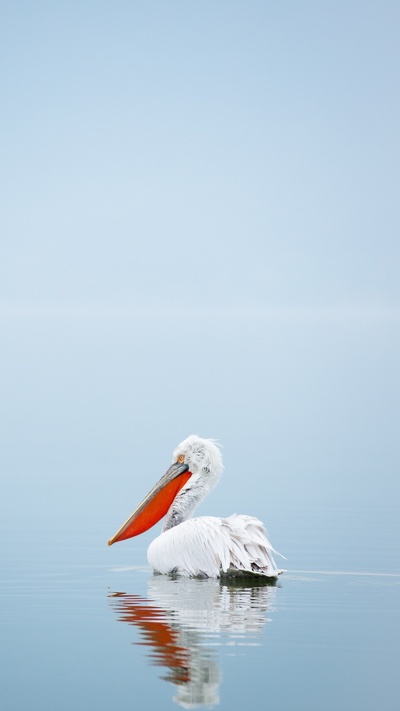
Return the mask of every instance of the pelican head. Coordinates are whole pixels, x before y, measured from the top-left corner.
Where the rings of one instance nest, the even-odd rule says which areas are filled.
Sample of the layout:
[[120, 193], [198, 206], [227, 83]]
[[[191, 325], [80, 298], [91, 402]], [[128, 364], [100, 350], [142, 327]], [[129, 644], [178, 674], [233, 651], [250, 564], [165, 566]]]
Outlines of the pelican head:
[[196, 435], [190, 435], [175, 449], [170, 467], [128, 519], [107, 544], [111, 544], [140, 534], [147, 530], [158, 522], [162, 517], [166, 516], [163, 528], [165, 530], [179, 524], [190, 516], [196, 507], [211, 489], [217, 484], [223, 469], [221, 453], [214, 440], [201, 438]]
[[209, 483], [211, 489], [217, 483], [222, 472], [223, 467], [221, 454], [219, 449], [214, 440], [201, 438], [196, 435], [191, 435], [178, 445], [173, 454], [172, 462], [182, 461], [186, 463], [191, 474], [204, 481]]

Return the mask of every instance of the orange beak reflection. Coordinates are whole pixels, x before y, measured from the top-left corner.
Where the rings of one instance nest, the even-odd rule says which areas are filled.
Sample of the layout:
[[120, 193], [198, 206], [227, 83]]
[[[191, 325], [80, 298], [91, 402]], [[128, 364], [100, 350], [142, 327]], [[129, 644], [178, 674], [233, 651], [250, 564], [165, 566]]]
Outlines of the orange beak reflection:
[[191, 475], [187, 465], [183, 463], [175, 462], [168, 470], [165, 474], [149, 493], [128, 519], [108, 542], [109, 546], [116, 542], [124, 540], [140, 534], [146, 531], [157, 523], [167, 512], [178, 493], [186, 483]]

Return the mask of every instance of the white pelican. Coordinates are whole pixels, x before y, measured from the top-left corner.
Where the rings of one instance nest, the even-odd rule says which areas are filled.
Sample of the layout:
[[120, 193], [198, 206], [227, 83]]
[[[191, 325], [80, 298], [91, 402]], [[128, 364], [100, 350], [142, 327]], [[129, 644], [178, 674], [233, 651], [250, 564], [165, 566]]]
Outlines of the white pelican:
[[172, 465], [114, 536], [109, 540], [108, 545], [143, 533], [165, 516], [163, 531], [148, 547], [148, 562], [157, 573], [217, 578], [224, 575], [259, 576], [275, 578], [283, 571], [278, 569], [272, 555], [274, 550], [267, 538], [264, 526], [256, 517], [235, 514], [227, 518], [206, 516], [193, 519], [189, 518], [199, 503], [218, 482], [223, 468], [221, 454], [214, 441], [191, 435], [174, 450]]

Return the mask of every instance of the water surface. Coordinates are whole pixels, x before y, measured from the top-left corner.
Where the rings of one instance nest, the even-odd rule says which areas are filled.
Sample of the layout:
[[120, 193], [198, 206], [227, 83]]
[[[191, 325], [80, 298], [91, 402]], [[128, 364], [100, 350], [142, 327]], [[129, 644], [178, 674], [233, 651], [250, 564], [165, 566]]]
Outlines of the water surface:
[[[381, 569], [367, 570], [368, 553], [359, 550], [360, 570], [329, 568], [323, 554], [323, 532], [309, 557], [314, 566], [297, 568], [286, 563], [288, 569], [275, 586], [248, 581], [239, 583], [154, 576], [146, 564], [144, 546], [130, 543], [118, 546], [112, 556], [101, 537], [102, 531], [81, 527], [68, 537], [63, 530], [23, 530], [14, 533], [4, 559], [1, 591], [2, 655], [2, 695], [8, 711], [81, 710], [197, 708], [240, 709], [249, 704], [262, 708], [272, 704], [277, 708], [303, 710], [398, 709], [400, 686], [398, 674], [400, 574], [392, 551], [386, 559], [369, 543], [368, 556], [380, 561]], [[365, 520], [365, 516], [353, 516], [355, 530]], [[302, 564], [307, 558], [307, 551], [303, 551]]]

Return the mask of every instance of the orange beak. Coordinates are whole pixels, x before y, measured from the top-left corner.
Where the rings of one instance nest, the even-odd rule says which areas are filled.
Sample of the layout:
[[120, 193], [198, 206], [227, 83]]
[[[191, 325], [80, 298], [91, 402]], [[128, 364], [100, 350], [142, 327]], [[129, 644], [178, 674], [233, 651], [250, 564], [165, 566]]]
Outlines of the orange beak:
[[146, 531], [157, 523], [167, 512], [178, 493], [186, 483], [191, 475], [186, 464], [177, 462], [173, 464], [140, 504], [129, 518], [108, 542], [109, 546], [116, 542], [138, 535]]

